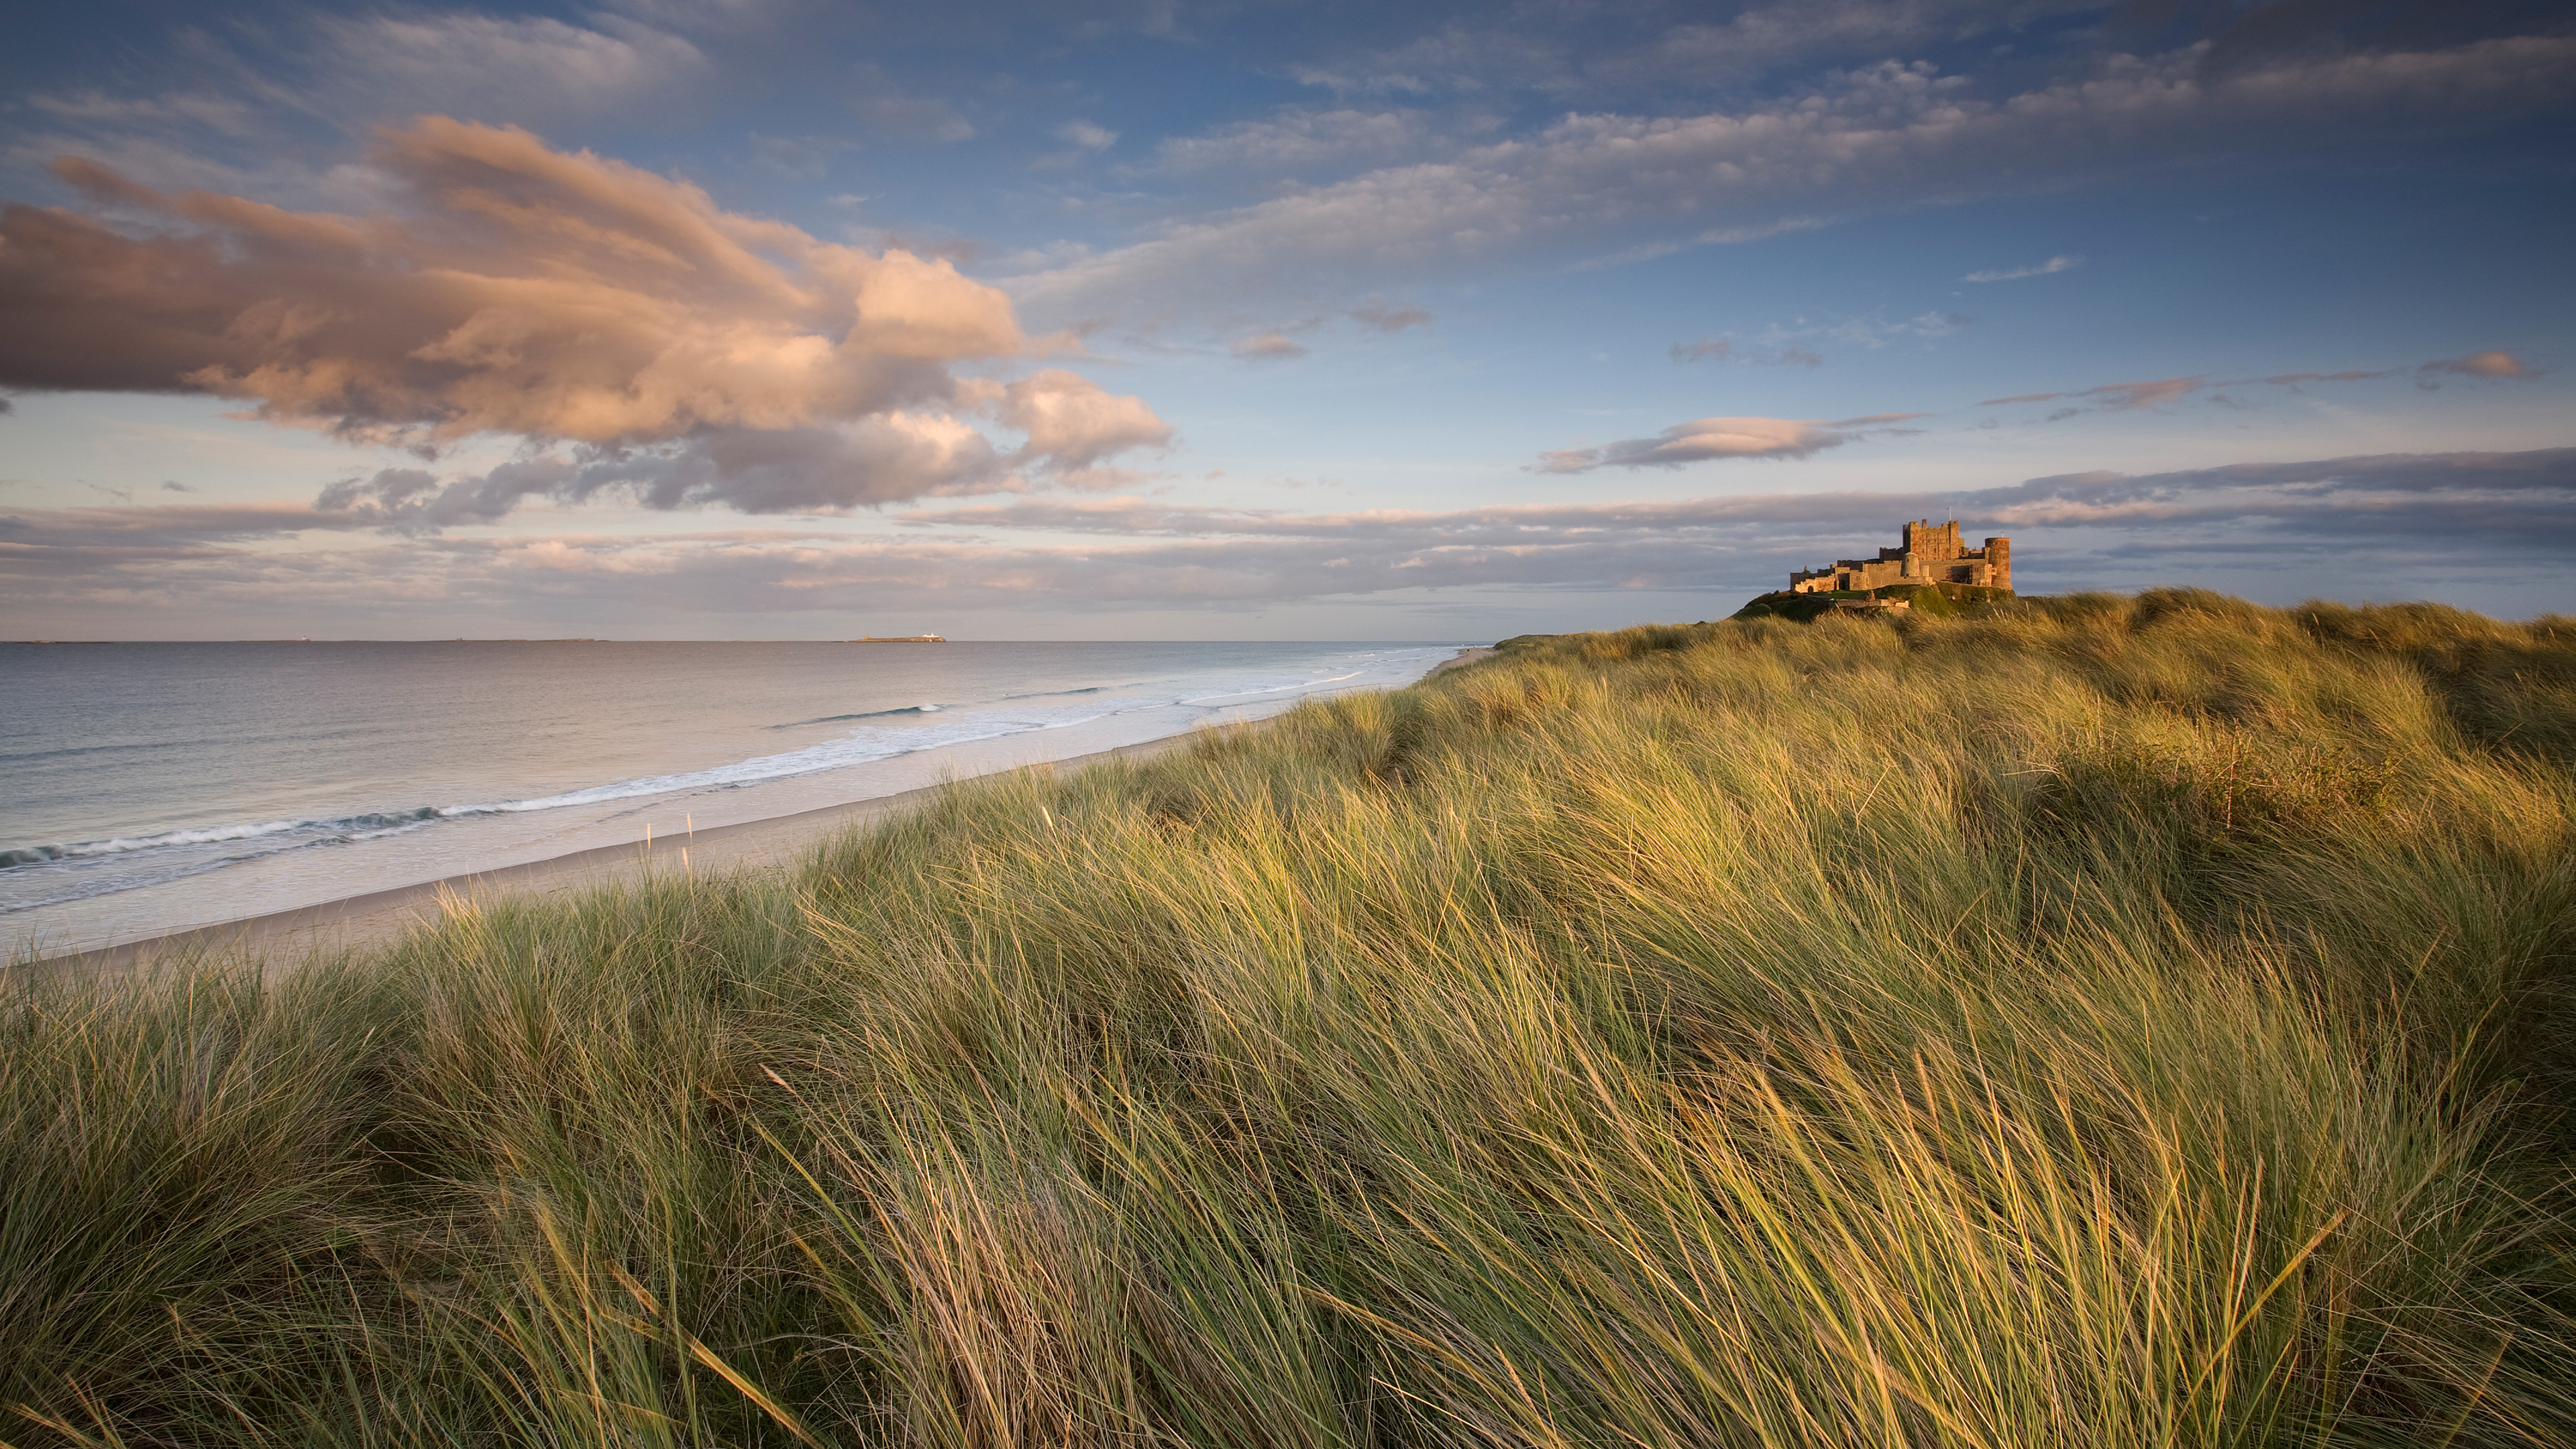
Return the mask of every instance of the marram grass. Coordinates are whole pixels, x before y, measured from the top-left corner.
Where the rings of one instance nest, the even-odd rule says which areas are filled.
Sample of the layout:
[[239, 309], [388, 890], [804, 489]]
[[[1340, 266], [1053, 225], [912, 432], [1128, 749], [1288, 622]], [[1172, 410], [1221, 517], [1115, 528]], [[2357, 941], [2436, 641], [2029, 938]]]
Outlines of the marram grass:
[[178, 967], [141, 981], [18, 977], [0, 995], [0, 1442], [15, 1444], [1322, 1446], [2562, 1444], [2576, 1441], [2576, 991], [2576, 623], [2503, 624], [2439, 608], [2265, 610], [2204, 593], [2023, 602], [1972, 619], [1731, 623], [1528, 640], [1416, 689], [1323, 702], [1150, 763], [968, 783], [783, 875], [665, 876], [566, 905], [495, 904], [374, 959]]

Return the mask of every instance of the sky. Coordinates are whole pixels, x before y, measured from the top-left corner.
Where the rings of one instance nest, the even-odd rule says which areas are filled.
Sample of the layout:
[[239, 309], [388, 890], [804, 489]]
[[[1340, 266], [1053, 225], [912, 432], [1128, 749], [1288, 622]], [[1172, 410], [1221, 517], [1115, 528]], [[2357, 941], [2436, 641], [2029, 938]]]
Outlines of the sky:
[[2561, 4], [2278, 0], [1760, 0], [1747, 4], [948, 3], [939, 6], [716, 0], [467, 8], [91, 2], [14, 18], [0, 79], [0, 636], [73, 639], [520, 637], [1463, 640], [1723, 616], [1796, 570], [1874, 553], [1916, 517], [2010, 538], [2023, 593], [2202, 585], [2270, 603], [2431, 599], [2513, 618], [2576, 610], [2576, 12]]

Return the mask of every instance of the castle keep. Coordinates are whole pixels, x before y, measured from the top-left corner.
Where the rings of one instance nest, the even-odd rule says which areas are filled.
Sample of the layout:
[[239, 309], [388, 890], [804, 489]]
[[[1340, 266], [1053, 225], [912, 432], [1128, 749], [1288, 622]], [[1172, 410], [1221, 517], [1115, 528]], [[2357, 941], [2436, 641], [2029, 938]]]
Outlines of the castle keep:
[[2011, 589], [2009, 538], [1988, 537], [1979, 549], [1965, 549], [1955, 520], [1936, 526], [1924, 520], [1905, 523], [1902, 546], [1880, 549], [1876, 560], [1840, 560], [1828, 569], [1795, 572], [1792, 576], [1791, 591], [1802, 593], [1872, 590], [1892, 585], [1953, 583]]

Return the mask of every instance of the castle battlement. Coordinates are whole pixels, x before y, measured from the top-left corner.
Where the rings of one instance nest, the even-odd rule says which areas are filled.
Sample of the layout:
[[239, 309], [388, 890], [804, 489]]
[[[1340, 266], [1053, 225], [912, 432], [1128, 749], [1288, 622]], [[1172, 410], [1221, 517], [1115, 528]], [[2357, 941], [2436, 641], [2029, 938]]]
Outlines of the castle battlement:
[[1955, 520], [1936, 526], [1927, 519], [1905, 523], [1901, 546], [1880, 549], [1875, 560], [1839, 560], [1830, 568], [1792, 573], [1791, 591], [1804, 593], [1870, 590], [1900, 584], [1920, 585], [1950, 583], [2011, 589], [2010, 541], [2003, 537], [1987, 537], [1979, 549], [1966, 549]]

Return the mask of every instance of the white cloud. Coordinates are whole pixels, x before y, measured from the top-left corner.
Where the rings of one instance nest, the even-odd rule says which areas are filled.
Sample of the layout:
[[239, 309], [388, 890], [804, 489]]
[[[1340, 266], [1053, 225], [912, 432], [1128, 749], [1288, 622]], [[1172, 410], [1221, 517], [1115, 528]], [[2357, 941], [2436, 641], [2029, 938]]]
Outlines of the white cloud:
[[1105, 458], [1136, 448], [1166, 448], [1172, 443], [1172, 430], [1138, 398], [1110, 394], [1086, 378], [1064, 370], [1046, 370], [1002, 388], [996, 411], [1004, 424], [1027, 434], [1027, 443], [1016, 461], [1023, 463], [1044, 459], [1054, 468], [1070, 472], [1097, 467]]
[[2081, 265], [2084, 259], [2080, 256], [2056, 255], [2039, 264], [2016, 268], [1978, 271], [1967, 274], [1960, 279], [1972, 283], [1990, 283], [2065, 272]]
[[1074, 120], [1055, 127], [1053, 134], [1061, 142], [1090, 150], [1103, 150], [1115, 144], [1120, 133], [1087, 121]]

